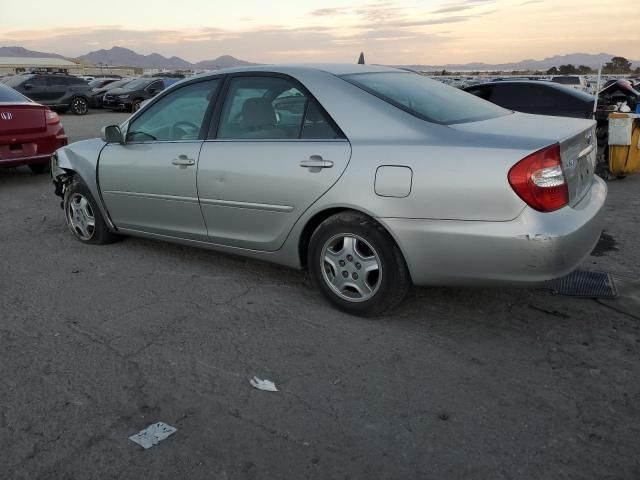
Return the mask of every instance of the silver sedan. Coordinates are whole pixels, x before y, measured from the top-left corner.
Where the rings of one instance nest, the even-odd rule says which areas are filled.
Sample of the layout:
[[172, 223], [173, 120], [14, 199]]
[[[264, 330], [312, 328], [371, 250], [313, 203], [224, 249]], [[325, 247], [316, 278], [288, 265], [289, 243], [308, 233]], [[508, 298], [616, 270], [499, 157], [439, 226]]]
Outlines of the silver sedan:
[[354, 65], [321, 65], [313, 66], [268, 66], [225, 70], [184, 80], [159, 95], [121, 125], [104, 127], [102, 138], [78, 142], [56, 151], [51, 168], [57, 193], [62, 196], [66, 222], [79, 241], [99, 245], [128, 234], [202, 247], [308, 269], [315, 284], [335, 305], [353, 314], [374, 315], [390, 310], [403, 299], [412, 285], [533, 284], [567, 274], [583, 261], [600, 237], [607, 186], [595, 175], [595, 122], [588, 120], [535, 116], [511, 112], [466, 93], [410, 72], [381, 67]]

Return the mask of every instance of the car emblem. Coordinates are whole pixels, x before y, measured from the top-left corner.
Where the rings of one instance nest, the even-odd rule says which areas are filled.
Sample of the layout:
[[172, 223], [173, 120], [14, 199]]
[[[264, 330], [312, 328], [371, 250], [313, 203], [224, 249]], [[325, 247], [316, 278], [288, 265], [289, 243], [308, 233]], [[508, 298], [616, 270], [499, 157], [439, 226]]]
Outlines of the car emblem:
[[13, 114], [10, 112], [0, 112], [0, 118], [3, 120], [10, 120], [13, 118]]

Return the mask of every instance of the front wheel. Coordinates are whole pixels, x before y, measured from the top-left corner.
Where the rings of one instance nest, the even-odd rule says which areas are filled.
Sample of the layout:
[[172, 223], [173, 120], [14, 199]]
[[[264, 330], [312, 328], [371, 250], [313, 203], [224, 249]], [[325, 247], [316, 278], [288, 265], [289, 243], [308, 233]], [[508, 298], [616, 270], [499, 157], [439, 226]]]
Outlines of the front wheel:
[[98, 207], [87, 186], [76, 178], [72, 182], [66, 190], [63, 204], [67, 226], [77, 239], [83, 243], [92, 244], [107, 244], [117, 240], [117, 236], [110, 232]]
[[381, 315], [398, 305], [405, 297], [411, 287], [411, 279], [404, 259], [398, 247], [388, 233], [373, 219], [357, 212], [342, 212], [327, 219], [319, 226], [311, 237], [308, 254], [308, 265], [312, 280], [330, 301], [344, 311], [355, 315], [370, 316]]
[[131, 109], [132, 113], [134, 113], [138, 111], [141, 107], [142, 100], [137, 99], [132, 102]]
[[71, 102], [70, 107], [71, 111], [76, 115], [87, 115], [89, 108], [89, 103], [85, 98], [81, 97], [74, 97]]

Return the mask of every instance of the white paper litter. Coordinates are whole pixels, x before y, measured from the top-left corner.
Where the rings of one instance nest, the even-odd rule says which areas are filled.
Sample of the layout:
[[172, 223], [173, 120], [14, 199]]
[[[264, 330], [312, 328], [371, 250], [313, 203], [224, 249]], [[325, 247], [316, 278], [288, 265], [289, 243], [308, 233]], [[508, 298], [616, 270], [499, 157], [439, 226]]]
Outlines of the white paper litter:
[[249, 380], [250, 385], [257, 389], [264, 391], [274, 392], [278, 392], [278, 390], [273, 382], [265, 379], [264, 380], [254, 376], [253, 378]]
[[177, 429], [162, 422], [157, 422], [142, 430], [129, 438], [132, 441], [147, 449], [152, 447], [168, 437], [177, 431]]

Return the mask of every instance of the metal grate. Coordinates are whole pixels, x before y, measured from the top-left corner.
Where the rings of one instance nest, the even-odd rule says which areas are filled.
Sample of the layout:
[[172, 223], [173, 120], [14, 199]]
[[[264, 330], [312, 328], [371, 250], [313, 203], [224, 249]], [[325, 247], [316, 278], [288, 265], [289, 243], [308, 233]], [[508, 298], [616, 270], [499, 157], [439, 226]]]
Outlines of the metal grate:
[[614, 298], [618, 295], [613, 279], [610, 274], [602, 272], [588, 271], [582, 271], [578, 270], [564, 277], [546, 282], [546, 289], [550, 290], [554, 295], [558, 295], [589, 298]]

